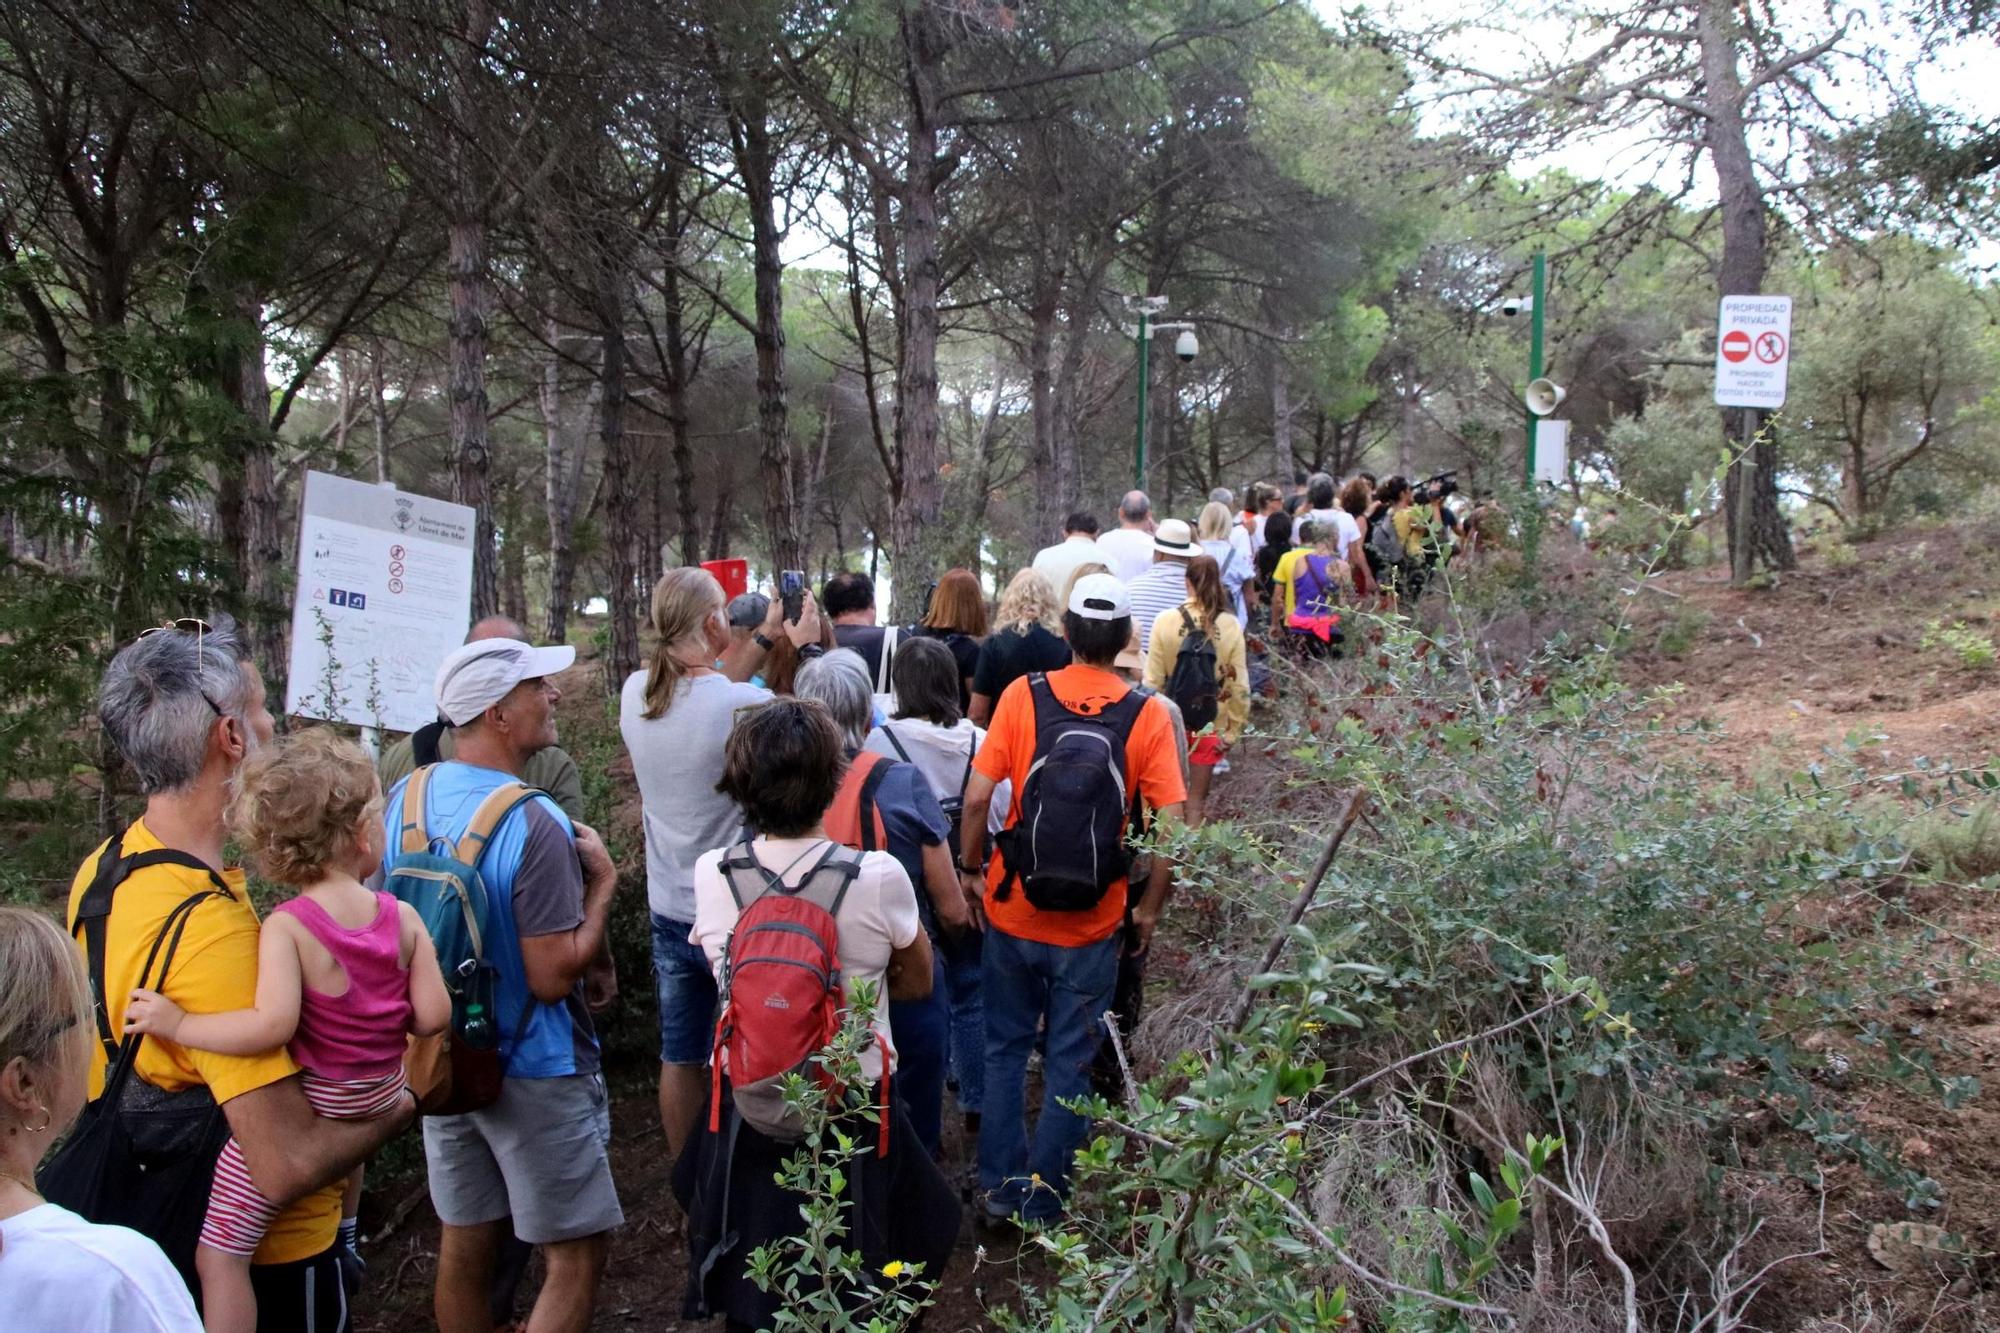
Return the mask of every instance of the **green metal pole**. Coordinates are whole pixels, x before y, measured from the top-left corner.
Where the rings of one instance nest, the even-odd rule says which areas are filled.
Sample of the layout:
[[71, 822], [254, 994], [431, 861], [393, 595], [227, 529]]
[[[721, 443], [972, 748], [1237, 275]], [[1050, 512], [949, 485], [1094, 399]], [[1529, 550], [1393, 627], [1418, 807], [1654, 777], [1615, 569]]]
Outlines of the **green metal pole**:
[[[1546, 254], [1538, 250], [1532, 257], [1532, 270], [1529, 378], [1530, 382], [1542, 377], [1544, 370], [1544, 349], [1546, 278]], [[1532, 486], [1535, 474], [1537, 415], [1530, 410], [1527, 414], [1526, 469], [1525, 484]]]
[[1138, 352], [1137, 395], [1137, 421], [1135, 471], [1135, 489], [1144, 490], [1146, 486], [1147, 453], [1149, 343], [1149, 315], [1142, 307], [1138, 316], [1137, 348]]

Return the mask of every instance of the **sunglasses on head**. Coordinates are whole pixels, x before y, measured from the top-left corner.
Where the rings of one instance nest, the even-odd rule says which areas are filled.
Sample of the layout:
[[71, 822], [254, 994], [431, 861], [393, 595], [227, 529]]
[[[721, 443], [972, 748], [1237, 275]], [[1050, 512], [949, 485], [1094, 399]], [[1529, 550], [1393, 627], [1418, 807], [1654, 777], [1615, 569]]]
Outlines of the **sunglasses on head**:
[[[206, 634], [213, 631], [208, 622], [196, 617], [179, 617], [170, 622], [141, 631], [137, 639], [143, 640], [157, 634], [169, 632], [192, 633], [197, 636], [197, 650], [199, 651]], [[200, 693], [203, 699], [220, 718], [230, 716], [203, 689]]]

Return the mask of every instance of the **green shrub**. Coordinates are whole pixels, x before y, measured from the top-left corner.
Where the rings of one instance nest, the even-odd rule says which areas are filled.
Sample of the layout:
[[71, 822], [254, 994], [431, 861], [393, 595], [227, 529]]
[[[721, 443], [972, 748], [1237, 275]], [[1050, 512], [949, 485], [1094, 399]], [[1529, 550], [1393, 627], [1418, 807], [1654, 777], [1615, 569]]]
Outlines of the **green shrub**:
[[1999, 655], [1989, 634], [1956, 620], [1947, 624], [1939, 620], [1932, 620], [1926, 624], [1919, 646], [1922, 651], [1942, 649], [1951, 653], [1963, 667], [1974, 670], [1983, 670], [1992, 666]]
[[[1978, 1090], [1974, 1079], [1938, 1075], [1930, 1048], [1895, 1015], [1973, 968], [1880, 916], [1832, 922], [1819, 901], [1908, 874], [1928, 800], [1957, 800], [1954, 831], [1983, 849], [2000, 776], [1938, 773], [1910, 780], [1898, 806], [1840, 756], [1787, 782], [1739, 791], [1664, 744], [1655, 704], [1616, 683], [1609, 654], [1562, 646], [1517, 669], [1490, 670], [1476, 645], [1391, 620], [1353, 625], [1351, 660], [1291, 679], [1287, 702], [1243, 748], [1272, 754], [1279, 777], [1238, 819], [1177, 838], [1185, 894], [1219, 903], [1184, 972], [1196, 993], [1158, 1009], [1139, 1039], [1167, 1061], [1083, 1157], [1070, 1224], [1040, 1240], [1059, 1263], [1058, 1287], [1030, 1311], [1032, 1326], [1132, 1328], [1332, 1327], [1335, 1299], [1382, 1329], [1497, 1328], [1552, 1291], [1578, 1302], [1679, 1301], [1748, 1225], [1752, 1203], [1732, 1191], [1745, 1172], [1818, 1172], [1817, 1163], [1856, 1161], [1918, 1209], [1937, 1206], [1939, 1187], [1863, 1129], [1825, 1088], [1893, 1081], [1955, 1105]], [[1296, 926], [1285, 909], [1356, 794], [1367, 808]], [[1267, 936], [1283, 941], [1284, 961], [1251, 983], [1256, 1004], [1237, 1022], [1241, 964]], [[1551, 1141], [1543, 1181], [1521, 1183], [1518, 1211], [1486, 1183], [1532, 1167], [1526, 1144]], [[1527, 1251], [1494, 1234], [1549, 1209]], [[1606, 1282], [1605, 1251], [1644, 1257]]]

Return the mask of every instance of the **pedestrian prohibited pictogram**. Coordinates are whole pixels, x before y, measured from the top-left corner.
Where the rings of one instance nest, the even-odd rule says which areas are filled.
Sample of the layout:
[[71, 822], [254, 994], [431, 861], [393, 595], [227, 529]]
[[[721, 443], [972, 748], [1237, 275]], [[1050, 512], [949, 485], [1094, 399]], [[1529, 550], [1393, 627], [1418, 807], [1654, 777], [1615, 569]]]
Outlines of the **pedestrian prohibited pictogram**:
[[1716, 346], [1714, 399], [1719, 406], [1775, 409], [1785, 403], [1789, 364], [1792, 303], [1789, 296], [1749, 294], [1724, 296], [1720, 304]]

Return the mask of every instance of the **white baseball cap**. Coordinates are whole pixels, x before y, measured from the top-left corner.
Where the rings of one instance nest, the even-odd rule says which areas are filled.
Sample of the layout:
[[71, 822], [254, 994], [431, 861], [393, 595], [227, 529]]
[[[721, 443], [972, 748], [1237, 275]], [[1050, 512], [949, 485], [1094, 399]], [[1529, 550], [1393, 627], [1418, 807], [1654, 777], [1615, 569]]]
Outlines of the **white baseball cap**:
[[1171, 556], [1192, 556], [1198, 553], [1189, 524], [1183, 520], [1167, 519], [1160, 523], [1154, 536], [1153, 547], [1156, 552]]
[[568, 645], [535, 647], [516, 639], [483, 639], [463, 645], [446, 658], [435, 678], [436, 700], [440, 714], [455, 727], [466, 724], [497, 703], [523, 681], [549, 676], [567, 669], [575, 662], [575, 648]]
[[1067, 610], [1085, 619], [1111, 621], [1131, 616], [1132, 610], [1124, 583], [1110, 573], [1088, 575], [1077, 580], [1070, 593]]

